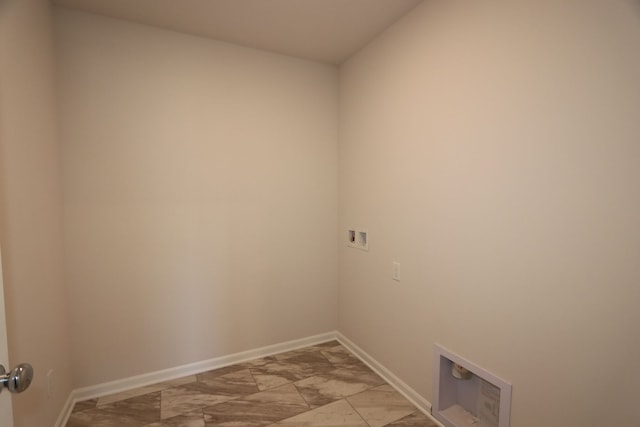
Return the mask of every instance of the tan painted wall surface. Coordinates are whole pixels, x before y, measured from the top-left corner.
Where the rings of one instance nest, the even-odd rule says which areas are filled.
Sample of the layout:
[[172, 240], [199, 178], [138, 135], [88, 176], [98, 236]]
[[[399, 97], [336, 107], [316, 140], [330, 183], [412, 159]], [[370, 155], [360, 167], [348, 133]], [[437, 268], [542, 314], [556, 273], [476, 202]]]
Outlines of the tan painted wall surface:
[[59, 69], [58, 82], [64, 169], [64, 216], [75, 386], [85, 386], [334, 330], [337, 317], [337, 72], [336, 68], [154, 28], [60, 9], [55, 13]]
[[[35, 368], [35, 377], [32, 386], [21, 395], [13, 397], [15, 427], [52, 426], [71, 390], [72, 381], [69, 361], [66, 298], [62, 273], [62, 230], [60, 177], [54, 96], [54, 72], [51, 7], [48, 1], [9, 0], [0, 2], [0, 242], [2, 246], [3, 268], [10, 360], [0, 361], [6, 366], [29, 361]], [[54, 369], [54, 386], [51, 396], [47, 396], [47, 372]]]
[[[340, 226], [339, 330], [431, 400], [432, 343], [438, 342], [514, 383], [512, 426], [638, 425], [633, 398], [640, 384], [640, 345], [637, 335], [640, 270], [640, 144], [640, 6], [636, 0], [543, 2], [426, 2], [341, 69]], [[60, 10], [56, 16], [67, 260], [72, 342], [77, 386], [89, 385], [330, 330], [336, 327], [336, 76], [334, 68], [142, 26]], [[0, 141], [1, 237], [12, 363], [28, 359], [37, 367], [36, 383], [14, 404], [18, 426], [51, 425], [71, 389], [62, 275], [59, 172], [53, 97], [50, 13], [48, 2], [0, 2]], [[370, 252], [348, 249], [343, 243], [347, 225], [370, 230]], [[57, 385], [52, 399], [47, 399], [45, 373], [54, 367]], [[391, 261], [401, 262], [401, 283], [391, 281]], [[31, 311], [18, 309], [30, 300]]]
[[[431, 392], [433, 343], [439, 343], [513, 383], [512, 426], [637, 426], [640, 418], [635, 401], [640, 384], [640, 339], [638, 334], [640, 286], [640, 5], [637, 1], [546, 1], [520, 2], [425, 2], [341, 68], [340, 213], [340, 330], [430, 400]], [[344, 244], [348, 226], [367, 228], [370, 234], [369, 253], [349, 248]], [[392, 261], [401, 262], [401, 283], [391, 281]]]

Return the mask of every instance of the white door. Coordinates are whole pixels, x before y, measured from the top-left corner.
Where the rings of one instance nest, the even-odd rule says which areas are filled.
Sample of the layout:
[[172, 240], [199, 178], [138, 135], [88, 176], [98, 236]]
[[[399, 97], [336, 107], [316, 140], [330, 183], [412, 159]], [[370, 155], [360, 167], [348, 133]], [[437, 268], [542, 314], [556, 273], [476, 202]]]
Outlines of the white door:
[[[5, 309], [2, 264], [1, 249], [0, 247], [0, 364], [5, 365], [5, 368], [10, 369], [8, 365], [8, 350]], [[13, 427], [13, 415], [11, 401], [11, 395], [7, 390], [0, 392], [0, 427]]]

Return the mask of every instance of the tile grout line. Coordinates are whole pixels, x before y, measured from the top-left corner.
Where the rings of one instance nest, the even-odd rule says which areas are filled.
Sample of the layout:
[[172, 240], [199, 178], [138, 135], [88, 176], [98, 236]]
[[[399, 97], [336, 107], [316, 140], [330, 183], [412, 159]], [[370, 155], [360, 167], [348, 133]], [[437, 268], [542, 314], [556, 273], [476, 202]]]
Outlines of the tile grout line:
[[371, 426], [364, 418], [360, 413], [351, 403], [346, 396], [344, 399], [347, 403], [356, 413], [362, 420], [367, 426], [371, 427]]

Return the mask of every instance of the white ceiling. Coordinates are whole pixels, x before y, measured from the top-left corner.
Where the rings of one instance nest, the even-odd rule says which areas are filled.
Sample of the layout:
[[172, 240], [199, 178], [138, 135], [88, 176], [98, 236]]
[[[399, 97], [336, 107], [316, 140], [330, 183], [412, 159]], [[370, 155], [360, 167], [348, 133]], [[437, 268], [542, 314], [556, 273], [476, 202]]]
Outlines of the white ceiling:
[[242, 45], [328, 63], [339, 64], [369, 42], [373, 38], [423, 0], [52, 0], [55, 4], [122, 19], [212, 38]]

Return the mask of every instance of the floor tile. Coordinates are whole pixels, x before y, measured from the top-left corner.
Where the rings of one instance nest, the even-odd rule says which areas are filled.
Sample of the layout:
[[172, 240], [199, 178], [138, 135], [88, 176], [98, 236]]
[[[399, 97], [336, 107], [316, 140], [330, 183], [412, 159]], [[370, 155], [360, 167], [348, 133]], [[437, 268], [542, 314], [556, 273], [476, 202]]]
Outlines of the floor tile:
[[160, 384], [156, 384], [147, 386], [121, 392], [98, 398], [97, 406], [102, 406], [116, 402], [126, 400], [135, 397], [142, 396], [150, 393], [162, 391], [165, 387]]
[[435, 427], [431, 420], [416, 409], [374, 372], [338, 342], [332, 341], [271, 356], [260, 358], [205, 372], [78, 403], [74, 407], [66, 427], [263, 427], [267, 426], [334, 427]]
[[190, 413], [208, 406], [213, 405], [235, 398], [227, 395], [221, 395], [211, 394], [195, 389], [191, 388], [187, 385], [168, 389], [161, 392], [161, 418], [162, 420], [183, 414]]
[[205, 427], [204, 417], [202, 411], [198, 411], [193, 413], [180, 415], [157, 422], [150, 424], [145, 425], [144, 427]]
[[288, 375], [285, 373], [280, 374], [263, 372], [257, 372], [253, 374], [256, 379], [258, 386], [260, 390], [266, 390], [270, 389], [287, 384], [298, 379], [298, 377], [294, 375]]
[[238, 366], [242, 367], [243, 369], [248, 368], [254, 368], [266, 365], [267, 364], [277, 361], [277, 358], [274, 356], [269, 356], [261, 358], [260, 358], [244, 362], [239, 364]]
[[196, 375], [197, 380], [200, 381], [207, 379], [211, 379], [216, 378], [220, 376], [239, 371], [245, 369], [238, 365], [232, 365], [230, 366], [224, 367], [217, 369], [209, 371], [204, 372]]
[[300, 427], [369, 427], [362, 418], [346, 400], [339, 400], [329, 404], [281, 421], [272, 426]]
[[184, 385], [190, 388], [213, 394], [235, 397], [257, 393], [259, 390], [255, 379], [248, 368], [222, 375], [214, 378], [203, 376], [200, 381]]
[[387, 424], [398, 420], [416, 411], [415, 407], [401, 395], [389, 385], [383, 385], [347, 398], [348, 401], [371, 427], [381, 427]]
[[399, 420], [386, 425], [385, 427], [439, 427], [436, 423], [420, 411], [413, 412], [414, 413]]
[[309, 353], [298, 355], [287, 359], [280, 363], [283, 363], [303, 378], [313, 375], [329, 372], [335, 369], [335, 366], [330, 363], [325, 356], [324, 356], [319, 352], [309, 352]]
[[140, 396], [150, 393], [159, 391], [178, 385], [191, 382], [196, 381], [196, 376], [188, 376], [176, 379], [154, 384], [147, 386], [134, 389], [102, 397], [98, 399], [97, 404], [99, 406], [128, 399], [133, 397]]
[[298, 354], [283, 360], [277, 360], [255, 368], [251, 368], [251, 372], [255, 379], [260, 390], [264, 390], [319, 374], [328, 372], [335, 370], [335, 366], [330, 363], [323, 355], [318, 352], [306, 352], [308, 353]]
[[161, 420], [197, 410], [213, 405], [258, 392], [258, 388], [248, 368], [214, 377], [203, 376], [203, 381], [197, 381], [161, 391]]
[[315, 352], [336, 347], [341, 345], [339, 342], [334, 340], [334, 341], [327, 342], [294, 350], [286, 352], [280, 353], [274, 356], [278, 360], [285, 360], [290, 358], [296, 356], [306, 353]]
[[97, 404], [98, 399], [90, 399], [92, 400], [88, 400], [76, 403], [73, 408], [73, 412], [78, 412], [89, 409], [95, 408]]
[[293, 416], [308, 410], [308, 406], [293, 384], [287, 384], [276, 388], [261, 392], [239, 399], [204, 408], [203, 410], [205, 418], [206, 426], [234, 427], [238, 426], [251, 427], [265, 426]]
[[339, 345], [330, 348], [322, 349], [321, 352], [334, 366], [338, 367], [342, 367], [359, 366], [364, 365], [364, 363], [343, 346]]
[[166, 387], [167, 388], [181, 385], [191, 383], [197, 381], [197, 376], [195, 375], [191, 375], [189, 376], [181, 377], [176, 379], [170, 380], [164, 382], [158, 383], [161, 385]]
[[323, 374], [304, 379], [294, 383], [309, 405], [313, 408], [353, 395], [385, 383], [381, 378], [367, 368], [366, 370], [359, 370], [339, 369]]
[[154, 392], [149, 394], [143, 395], [97, 407], [72, 414], [67, 424], [67, 427], [106, 427], [115, 426], [140, 427], [155, 422], [160, 421], [160, 392]]

